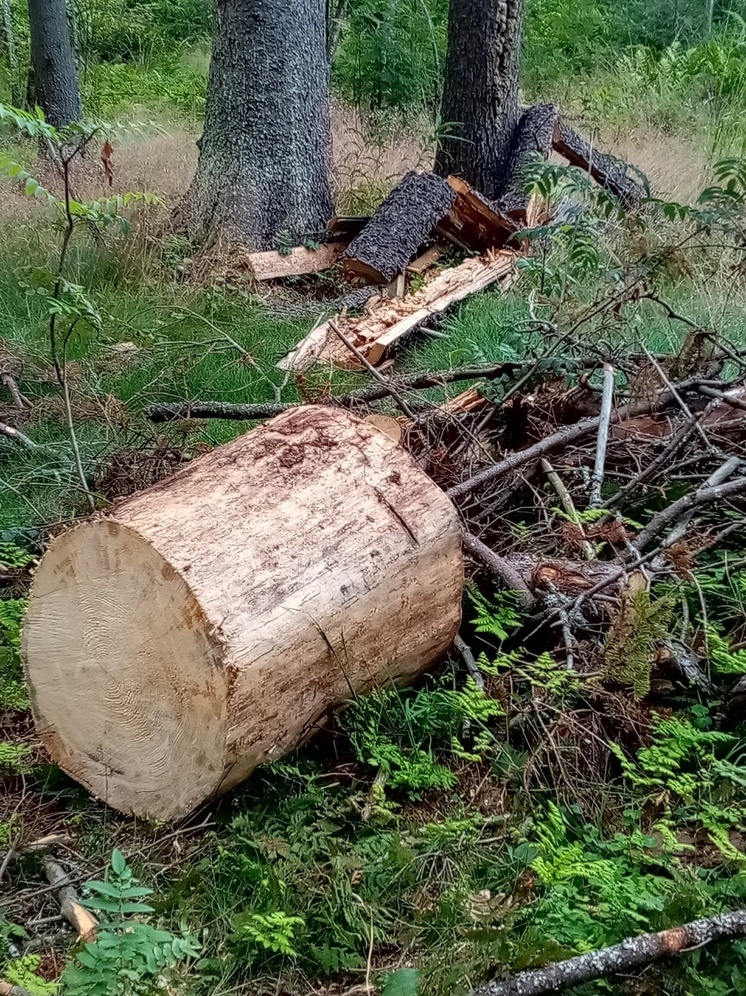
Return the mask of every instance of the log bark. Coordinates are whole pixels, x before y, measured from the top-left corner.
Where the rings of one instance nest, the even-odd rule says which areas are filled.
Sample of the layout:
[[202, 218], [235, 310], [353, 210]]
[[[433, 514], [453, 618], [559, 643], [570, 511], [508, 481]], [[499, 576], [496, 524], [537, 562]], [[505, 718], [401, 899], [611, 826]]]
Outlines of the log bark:
[[58, 129], [79, 120], [81, 116], [81, 105], [77, 72], [70, 36], [65, 0], [28, 0], [31, 49], [31, 62], [34, 85], [34, 100], [42, 109], [48, 122]]
[[559, 118], [553, 141], [554, 150], [571, 164], [585, 170], [601, 185], [621, 201], [625, 206], [634, 208], [639, 205], [646, 193], [642, 185], [629, 174], [627, 164], [608, 154], [602, 153], [574, 131], [567, 123]]
[[456, 200], [456, 193], [445, 180], [433, 174], [409, 172], [376, 210], [370, 221], [350, 245], [345, 254], [343, 266], [347, 276], [361, 278], [367, 283], [386, 284], [402, 273], [436, 226], [446, 215]]
[[516, 129], [511, 146], [510, 157], [502, 194], [498, 202], [501, 211], [521, 224], [525, 224], [531, 195], [526, 192], [527, 172], [538, 156], [547, 160], [552, 150], [558, 113], [554, 104], [539, 104], [528, 108], [523, 114]]
[[584, 982], [620, 973], [626, 973], [692, 948], [698, 948], [718, 940], [746, 935], [746, 911], [735, 911], [656, 933], [645, 934], [625, 940], [619, 944], [537, 969], [523, 972], [503, 982], [494, 981], [473, 992], [471, 996], [539, 996], [546, 993], [555, 993]]
[[215, 242], [240, 243], [253, 250], [274, 249], [277, 235], [282, 232], [301, 244], [309, 234], [323, 232], [332, 213], [329, 179], [329, 67], [326, 54], [325, 0], [217, 0], [215, 7], [212, 56], [199, 158], [193, 183], [175, 221], [186, 226], [196, 245], [208, 246]]
[[446, 133], [440, 140], [436, 156], [435, 171], [444, 176], [453, 174], [465, 180], [488, 198], [496, 198], [502, 191], [513, 132], [519, 118], [519, 77], [524, 0], [450, 0], [448, 41], [441, 120], [447, 122]]
[[29, 602], [22, 650], [38, 733], [53, 759], [61, 768], [115, 808], [147, 818], [175, 819], [240, 782], [259, 764], [278, 758], [308, 738], [327, 711], [379, 683], [410, 681], [447, 650], [459, 628], [463, 573], [460, 528], [455, 508], [401, 447], [376, 428], [339, 409], [302, 406], [200, 458], [165, 481], [56, 537], [38, 568]]

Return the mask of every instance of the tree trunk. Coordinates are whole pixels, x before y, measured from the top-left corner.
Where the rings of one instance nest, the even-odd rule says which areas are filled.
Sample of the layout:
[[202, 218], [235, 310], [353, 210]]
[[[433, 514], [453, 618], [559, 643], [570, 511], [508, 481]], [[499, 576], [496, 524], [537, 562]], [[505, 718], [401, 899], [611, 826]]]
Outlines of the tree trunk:
[[523, 7], [523, 0], [451, 0], [449, 19], [448, 49], [441, 117], [446, 133], [440, 140], [434, 169], [442, 175], [453, 174], [463, 178], [488, 198], [496, 198], [502, 191], [513, 133], [519, 118], [519, 78]]
[[39, 735], [56, 763], [115, 808], [149, 818], [177, 818], [244, 779], [257, 765], [277, 758], [309, 737], [328, 710], [379, 683], [411, 680], [447, 650], [459, 628], [463, 577], [460, 524], [453, 505], [406, 452], [380, 430], [337, 408], [299, 407], [203, 457], [166, 480], [55, 538], [36, 574], [24, 630], [26, 671]]
[[329, 67], [326, 54], [326, 0], [218, 0], [215, 9], [212, 52], [204, 127], [196, 173], [183, 209], [185, 222], [196, 245], [237, 242], [257, 250], [275, 248], [277, 234], [286, 233], [296, 245], [306, 237], [324, 230], [332, 212], [329, 178]]
[[77, 72], [70, 37], [65, 0], [28, 0], [31, 43], [31, 54], [34, 100], [44, 111], [47, 121], [59, 129], [81, 118], [81, 104]]
[[3, 34], [9, 69], [11, 102], [17, 106], [19, 102], [18, 97], [18, 66], [10, 0], [0, 0], [2, 6]]

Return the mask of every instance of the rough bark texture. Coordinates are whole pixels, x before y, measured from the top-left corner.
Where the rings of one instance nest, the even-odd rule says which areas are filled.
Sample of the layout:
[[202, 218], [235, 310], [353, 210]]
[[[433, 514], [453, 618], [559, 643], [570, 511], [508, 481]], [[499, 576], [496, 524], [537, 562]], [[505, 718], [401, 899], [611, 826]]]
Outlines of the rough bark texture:
[[471, 996], [537, 996], [541, 994], [558, 992], [584, 982], [619, 973], [626, 973], [691, 948], [696, 948], [718, 940], [746, 935], [746, 911], [737, 911], [686, 924], [681, 927], [628, 939], [616, 945], [520, 974], [503, 982], [492, 982], [474, 992]]
[[287, 233], [299, 244], [306, 235], [323, 231], [332, 213], [329, 180], [329, 69], [326, 53], [325, 0], [216, 0], [213, 42], [204, 127], [196, 173], [181, 213], [197, 245], [239, 242], [253, 249], [272, 249], [277, 233]]
[[65, 0], [28, 0], [32, 60], [34, 100], [42, 108], [49, 123], [56, 127], [62, 127], [80, 119], [81, 109], [78, 79], [69, 30]]
[[379, 682], [411, 680], [445, 652], [459, 629], [463, 575], [460, 530], [456, 509], [408, 455], [380, 430], [337, 408], [300, 407], [210, 453], [168, 479], [54, 539], [35, 576], [24, 632], [26, 670], [38, 732], [55, 763], [117, 809], [152, 818], [177, 818], [246, 777], [259, 764], [277, 758], [309, 737], [328, 710]]
[[498, 202], [501, 210], [513, 219], [525, 220], [530, 198], [526, 191], [527, 171], [538, 155], [547, 160], [552, 150], [558, 109], [552, 104], [539, 104], [528, 108], [523, 114], [515, 131], [511, 145], [510, 159], [502, 194]]
[[610, 155], [602, 153], [574, 131], [568, 124], [560, 119], [556, 129], [553, 143], [555, 151], [565, 158], [572, 165], [584, 169], [599, 183], [626, 205], [632, 207], [637, 206], [645, 195], [645, 190], [627, 171], [627, 164]]
[[448, 33], [448, 49], [441, 116], [449, 134], [440, 139], [434, 170], [442, 175], [454, 174], [464, 179], [489, 198], [496, 198], [502, 191], [513, 133], [519, 117], [519, 77], [524, 0], [451, 0]]
[[456, 200], [456, 193], [445, 180], [431, 173], [409, 172], [380, 205], [369, 222], [349, 246], [344, 259], [344, 269], [348, 275], [363, 278], [367, 283], [387, 284], [404, 270], [436, 226], [446, 215]]

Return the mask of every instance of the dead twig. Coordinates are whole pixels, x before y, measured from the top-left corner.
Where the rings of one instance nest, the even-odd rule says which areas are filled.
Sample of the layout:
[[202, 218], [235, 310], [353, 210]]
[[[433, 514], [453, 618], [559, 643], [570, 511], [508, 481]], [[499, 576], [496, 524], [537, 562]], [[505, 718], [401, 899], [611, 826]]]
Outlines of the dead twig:
[[601, 492], [603, 484], [611, 418], [615, 383], [615, 369], [610, 363], [603, 363], [604, 380], [598, 432], [596, 454], [589, 507], [593, 509], [601, 507]]
[[37, 444], [19, 430], [5, 423], [0, 422], [0, 435], [4, 436], [9, 439], [29, 449], [37, 449]]
[[659, 932], [646, 934], [624, 940], [619, 944], [562, 961], [549, 964], [542, 968], [526, 971], [502, 982], [493, 981], [473, 992], [471, 996], [539, 996], [560, 991], [584, 982], [634, 970], [651, 964], [664, 958], [700, 948], [715, 941], [746, 935], [746, 910], [723, 914]]
[[89, 941], [95, 939], [98, 921], [78, 900], [77, 892], [72, 885], [68, 874], [60, 864], [51, 857], [47, 856], [42, 859], [48, 881], [56, 892], [62, 914], [75, 929], [78, 935], [79, 940]]
[[509, 562], [494, 552], [485, 544], [471, 533], [465, 532], [463, 538], [464, 548], [484, 563], [503, 583], [508, 589], [517, 592], [521, 606], [530, 611], [536, 606], [536, 599], [521, 576]]

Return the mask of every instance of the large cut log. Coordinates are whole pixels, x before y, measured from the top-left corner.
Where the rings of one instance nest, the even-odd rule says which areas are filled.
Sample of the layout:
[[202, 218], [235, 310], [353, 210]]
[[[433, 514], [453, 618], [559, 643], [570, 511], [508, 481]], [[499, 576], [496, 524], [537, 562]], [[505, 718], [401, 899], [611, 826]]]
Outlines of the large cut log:
[[455, 508], [401, 447], [376, 427], [338, 409], [302, 406], [207, 454], [168, 479], [55, 538], [38, 568], [29, 602], [24, 638], [25, 665], [38, 732], [54, 762], [116, 809], [148, 818], [175, 819], [244, 779], [258, 764], [278, 758], [310, 736], [325, 713], [353, 695], [386, 681], [409, 682], [444, 653], [459, 627], [463, 572], [460, 529]]
[[329, 362], [344, 368], [359, 369], [361, 365], [358, 358], [347, 349], [333, 330], [337, 327], [371, 364], [378, 364], [389, 349], [422, 324], [460, 300], [499, 281], [506, 287], [515, 273], [517, 252], [503, 249], [482, 258], [468, 258], [458, 266], [442, 271], [417, 292], [401, 299], [384, 299], [368, 313], [352, 318], [340, 315], [318, 326], [277, 364], [280, 369], [301, 371], [318, 362]]
[[562, 119], [558, 119], [553, 141], [554, 150], [572, 165], [579, 167], [586, 171], [601, 185], [628, 207], [637, 207], [642, 200], [646, 192], [641, 184], [629, 174], [627, 164], [613, 156], [601, 152], [579, 135]]
[[399, 274], [403, 272], [438, 223], [448, 212], [456, 200], [456, 193], [446, 181], [431, 173], [409, 172], [380, 205], [369, 222], [349, 246], [344, 257], [344, 269], [349, 277], [358, 277], [372, 284], [388, 284]]
[[501, 211], [521, 225], [526, 224], [526, 218], [531, 198], [526, 189], [528, 172], [537, 158], [548, 159], [552, 151], [558, 114], [555, 104], [538, 104], [530, 107], [524, 112], [517, 126], [513, 139], [507, 175], [504, 182], [502, 194], [497, 203]]

